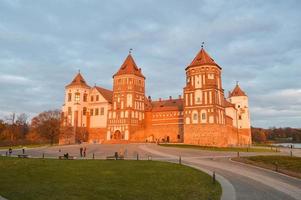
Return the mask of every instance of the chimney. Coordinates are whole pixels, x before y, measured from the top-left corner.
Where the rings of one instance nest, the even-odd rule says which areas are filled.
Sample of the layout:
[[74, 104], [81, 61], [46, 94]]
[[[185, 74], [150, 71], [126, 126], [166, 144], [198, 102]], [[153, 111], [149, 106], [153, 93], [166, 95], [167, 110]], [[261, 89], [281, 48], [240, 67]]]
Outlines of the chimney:
[[172, 96], [169, 96], [169, 100], [172, 100]]
[[182, 97], [183, 96], [179, 95], [179, 99], [182, 99]]

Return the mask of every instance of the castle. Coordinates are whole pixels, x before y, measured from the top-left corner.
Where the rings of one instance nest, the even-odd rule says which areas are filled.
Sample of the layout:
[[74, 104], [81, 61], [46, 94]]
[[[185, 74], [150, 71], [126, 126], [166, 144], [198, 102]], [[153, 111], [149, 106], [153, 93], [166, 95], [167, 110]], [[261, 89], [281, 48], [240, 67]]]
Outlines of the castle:
[[136, 64], [131, 54], [128, 55], [118, 71], [113, 76], [113, 90], [111, 90], [96, 86], [92, 87], [88, 85], [80, 72], [75, 77], [72, 82], [65, 87], [65, 99], [62, 111], [62, 127], [70, 131], [63, 131], [59, 139], [59, 144], [72, 144], [77, 142], [106, 143], [147, 142], [169, 142], [223, 147], [228, 146], [242, 146], [251, 144], [250, 117], [247, 96], [237, 83], [234, 89], [226, 99], [222, 85], [221, 72], [222, 68], [216, 63], [202, 47], [194, 59], [186, 68], [186, 84], [183, 89], [183, 94], [176, 98], [153, 100], [145, 94], [145, 77]]

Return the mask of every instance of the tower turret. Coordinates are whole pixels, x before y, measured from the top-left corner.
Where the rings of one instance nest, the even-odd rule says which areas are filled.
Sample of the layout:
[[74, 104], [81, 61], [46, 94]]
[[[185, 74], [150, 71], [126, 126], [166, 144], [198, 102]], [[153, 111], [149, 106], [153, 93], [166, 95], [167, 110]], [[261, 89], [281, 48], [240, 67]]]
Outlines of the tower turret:
[[221, 73], [221, 68], [208, 54], [202, 46], [202, 48], [191, 63], [186, 69], [186, 85], [184, 88], [184, 130], [185, 134], [184, 139], [184, 143], [194, 143], [204, 145], [223, 145], [217, 143], [223, 143], [222, 138], [211, 143], [202, 140], [202, 138], [206, 138], [201, 134], [209, 134], [211, 132], [213, 137], [220, 131], [221, 127], [225, 126], [224, 92], [222, 88]]
[[108, 120], [108, 124], [107, 139], [118, 139], [129, 140], [132, 134], [138, 129], [142, 128], [144, 119], [144, 114], [145, 82], [145, 78], [142, 73], [140, 68], [138, 68], [130, 52], [121, 66], [117, 73], [113, 74], [113, 91], [112, 108], [109, 112]]

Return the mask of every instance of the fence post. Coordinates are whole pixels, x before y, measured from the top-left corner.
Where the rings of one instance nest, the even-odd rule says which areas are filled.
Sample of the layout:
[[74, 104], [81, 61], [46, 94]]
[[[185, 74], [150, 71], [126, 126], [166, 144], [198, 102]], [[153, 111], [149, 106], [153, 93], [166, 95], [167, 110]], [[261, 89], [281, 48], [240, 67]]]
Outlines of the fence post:
[[278, 162], [276, 160], [275, 165], [275, 171], [278, 172]]
[[139, 154], [137, 152], [137, 158], [135, 159], [139, 160]]
[[215, 172], [216, 171], [213, 171], [213, 174], [212, 179], [214, 185], [216, 181]]
[[95, 156], [93, 152], [93, 159], [95, 159]]
[[290, 150], [290, 151], [290, 155], [292, 158], [293, 154], [292, 150]]
[[181, 166], [181, 156], [179, 156], [179, 163]]
[[45, 156], [43, 152], [42, 156], [43, 160]]
[[239, 158], [240, 157], [240, 153], [238, 151], [237, 153], [237, 157]]

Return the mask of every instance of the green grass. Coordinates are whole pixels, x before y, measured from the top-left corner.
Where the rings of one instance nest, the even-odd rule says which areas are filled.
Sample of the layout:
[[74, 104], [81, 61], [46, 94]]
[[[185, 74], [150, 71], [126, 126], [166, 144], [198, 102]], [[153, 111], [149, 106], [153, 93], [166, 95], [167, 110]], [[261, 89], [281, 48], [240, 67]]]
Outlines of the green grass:
[[301, 159], [300, 157], [280, 156], [250, 156], [252, 157], [233, 158], [233, 160], [234, 160], [246, 163], [273, 170], [276, 170], [276, 164], [278, 167], [278, 171], [282, 173], [301, 178]]
[[160, 146], [169, 147], [186, 148], [203, 150], [214, 151], [224, 151], [241, 152], [275, 152], [275, 149], [267, 148], [261, 148], [255, 147], [257, 148], [250, 147], [252, 148], [240, 147], [219, 147], [201, 146], [196, 145], [178, 144], [159, 144]]
[[210, 176], [195, 169], [181, 165], [163, 162], [153, 161], [119, 161], [97, 160], [69, 160], [35, 159], [24, 159], [0, 157], [0, 194], [11, 200], [17, 200], [21, 199], [32, 200], [66, 200], [70, 199], [75, 200], [95, 199], [112, 200], [149, 200], [147, 199], [166, 200], [187, 199], [192, 200], [196, 199], [201, 200], [216, 199], [220, 199], [221, 193], [221, 188], [219, 183], [213, 184]]

